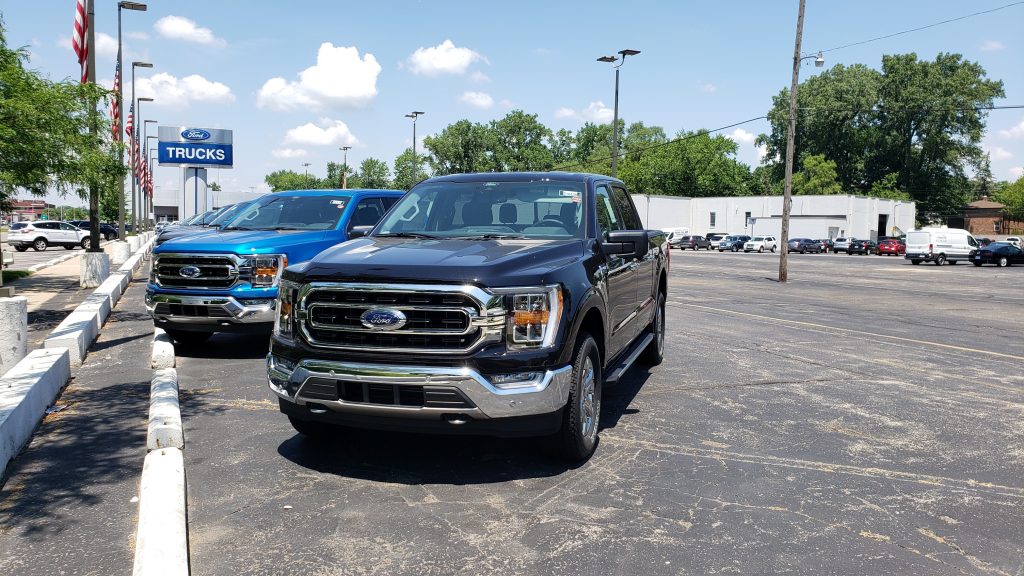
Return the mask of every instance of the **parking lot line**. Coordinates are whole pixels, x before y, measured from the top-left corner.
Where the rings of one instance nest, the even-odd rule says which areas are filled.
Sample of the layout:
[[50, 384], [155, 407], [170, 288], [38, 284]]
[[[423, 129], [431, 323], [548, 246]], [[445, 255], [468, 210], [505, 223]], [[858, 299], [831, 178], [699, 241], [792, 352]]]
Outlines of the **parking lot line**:
[[1024, 356], [1008, 354], [986, 350], [959, 346], [884, 334], [826, 325], [822, 324], [791, 320], [739, 311], [685, 303], [676, 301], [668, 301], [669, 306], [686, 307], [753, 318], [778, 323], [783, 323], [798, 326], [802, 326], [824, 330], [867, 336], [875, 338], [883, 338], [897, 341], [930, 346], [992, 356], [1014, 360], [1024, 361]]

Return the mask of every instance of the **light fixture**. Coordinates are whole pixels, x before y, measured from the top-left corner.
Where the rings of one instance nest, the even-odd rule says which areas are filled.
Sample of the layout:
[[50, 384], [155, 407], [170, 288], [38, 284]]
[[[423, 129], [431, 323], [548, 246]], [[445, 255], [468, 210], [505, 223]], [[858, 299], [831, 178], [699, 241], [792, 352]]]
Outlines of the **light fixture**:
[[815, 59], [815, 67], [816, 67], [820, 68], [824, 66], [825, 62], [825, 60], [823, 56], [823, 53], [819, 51], [816, 56]]
[[145, 11], [147, 10], [147, 5], [143, 3], [123, 1], [118, 4], [119, 8], [128, 10]]

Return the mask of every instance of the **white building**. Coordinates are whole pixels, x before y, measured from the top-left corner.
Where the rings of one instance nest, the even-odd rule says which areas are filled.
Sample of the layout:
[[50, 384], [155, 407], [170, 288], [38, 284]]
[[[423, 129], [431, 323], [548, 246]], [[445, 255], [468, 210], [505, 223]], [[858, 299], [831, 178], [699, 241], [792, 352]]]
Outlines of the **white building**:
[[[649, 229], [686, 228], [692, 234], [703, 235], [713, 232], [754, 235], [780, 235], [783, 196], [689, 198], [685, 197], [633, 195], [634, 203]], [[915, 228], [916, 206], [913, 202], [848, 195], [800, 196], [792, 196], [792, 204], [789, 237], [827, 238], [848, 237], [875, 239], [879, 236], [896, 236]]]

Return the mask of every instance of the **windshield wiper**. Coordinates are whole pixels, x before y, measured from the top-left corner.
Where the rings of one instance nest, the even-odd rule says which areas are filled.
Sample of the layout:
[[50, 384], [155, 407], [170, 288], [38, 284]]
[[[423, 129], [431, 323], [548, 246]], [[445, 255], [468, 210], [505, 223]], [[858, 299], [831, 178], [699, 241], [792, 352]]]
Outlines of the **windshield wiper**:
[[232, 226], [228, 226], [221, 229], [226, 231], [231, 230], [254, 230], [254, 228], [246, 227]]
[[265, 229], [272, 230], [299, 230], [303, 228], [301, 228], [289, 226], [274, 226], [276, 227], [267, 228]]
[[374, 235], [374, 237], [385, 237], [408, 238], [433, 239], [437, 239], [438, 237], [433, 235], [416, 232], [393, 232], [391, 233], [382, 233]]
[[472, 240], [508, 239], [522, 239], [527, 237], [521, 234], [512, 234], [490, 233], [489, 234], [485, 234], [473, 236], [458, 236], [452, 237], [457, 239]]

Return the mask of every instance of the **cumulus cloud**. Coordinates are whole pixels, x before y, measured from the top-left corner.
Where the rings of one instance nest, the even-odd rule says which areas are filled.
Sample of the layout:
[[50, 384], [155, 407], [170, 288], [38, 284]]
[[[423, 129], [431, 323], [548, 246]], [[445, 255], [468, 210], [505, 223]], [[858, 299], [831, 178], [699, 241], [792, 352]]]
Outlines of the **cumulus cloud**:
[[576, 112], [572, 109], [567, 107], [559, 107], [555, 112], [555, 118], [572, 118], [576, 116]]
[[464, 74], [470, 65], [477, 61], [485, 60], [480, 54], [471, 49], [464, 47], [456, 47], [451, 40], [445, 40], [441, 44], [431, 47], [421, 47], [416, 49], [406, 62], [413, 73], [426, 76], [436, 76], [444, 74]]
[[753, 144], [756, 138], [754, 134], [747, 131], [741, 128], [737, 128], [727, 136], [735, 141], [735, 142], [745, 144]]
[[1000, 146], [993, 146], [988, 149], [989, 154], [992, 158], [998, 160], [1005, 160], [1013, 158], [1013, 154], [1011, 152]]
[[485, 109], [491, 108], [494, 104], [494, 100], [488, 93], [480, 92], [466, 91], [459, 98], [460, 101], [476, 108]]
[[95, 35], [96, 55], [104, 57], [116, 57], [117, 53], [117, 39], [111, 35], [101, 32], [97, 32]]
[[1021, 178], [1024, 174], [1024, 167], [1020, 166], [1016, 166], [1018, 167], [1013, 167], [1009, 169], [1010, 174], [1015, 178], [1013, 179]]
[[987, 40], [981, 45], [981, 50], [987, 52], [1004, 50], [1005, 46], [1002, 42], [994, 40]]
[[356, 47], [335, 47], [331, 42], [323, 42], [318, 51], [316, 64], [300, 72], [298, 81], [288, 81], [278, 76], [266, 81], [257, 94], [257, 107], [284, 110], [311, 108], [315, 110], [338, 107], [358, 107], [368, 105], [377, 94], [376, 80], [381, 71], [381, 66], [372, 54], [367, 53], [361, 58]]
[[474, 82], [479, 83], [489, 82], [490, 78], [485, 74], [479, 71], [474, 71], [470, 76], [470, 80]]
[[167, 38], [187, 41], [207, 45], [223, 46], [227, 43], [222, 39], [215, 36], [211, 29], [198, 26], [196, 22], [185, 17], [170, 15], [161, 18], [154, 23], [154, 28], [158, 34]]
[[304, 157], [308, 154], [305, 149], [289, 148], [278, 148], [271, 151], [272, 155], [277, 158], [288, 159]]
[[1019, 123], [1009, 129], [1000, 131], [1000, 135], [1005, 138], [1016, 139], [1020, 138], [1024, 138], [1024, 118]]
[[555, 112], [555, 118], [572, 118], [597, 123], [610, 123], [614, 117], [614, 110], [608, 107], [601, 101], [593, 101], [584, 109], [579, 111], [566, 107], [560, 107]]
[[220, 104], [235, 102], [235, 97], [228, 86], [222, 83], [206, 79], [202, 76], [193, 74], [179, 79], [169, 73], [158, 73], [148, 78], [136, 78], [136, 86], [137, 96], [154, 97], [153, 105], [179, 109], [187, 107], [191, 102], [216, 103]]
[[343, 121], [326, 118], [321, 118], [318, 125], [313, 123], [308, 123], [288, 130], [284, 140], [284, 144], [300, 144], [321, 146], [332, 145], [354, 146], [359, 144], [359, 140], [353, 135], [348, 127]]

